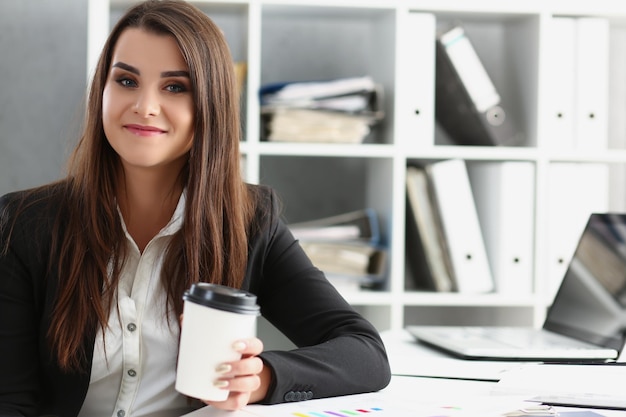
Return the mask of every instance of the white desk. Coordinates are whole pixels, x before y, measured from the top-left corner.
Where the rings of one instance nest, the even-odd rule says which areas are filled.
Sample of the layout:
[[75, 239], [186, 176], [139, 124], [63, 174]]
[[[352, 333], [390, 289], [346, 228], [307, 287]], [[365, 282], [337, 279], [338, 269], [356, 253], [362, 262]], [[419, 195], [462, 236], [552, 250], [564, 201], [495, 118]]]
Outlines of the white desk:
[[436, 377], [498, 381], [503, 372], [520, 366], [521, 362], [491, 361], [477, 361], [460, 359], [419, 343], [406, 331], [385, 332], [381, 334], [386, 347], [393, 375], [402, 375]]
[[[235, 412], [219, 410], [208, 407], [186, 415], [185, 417], [393, 417], [501, 417], [506, 413], [535, 404], [524, 401], [528, 396], [504, 394], [497, 389], [498, 374], [520, 363], [466, 361], [454, 358], [416, 343], [405, 333], [383, 333], [391, 364], [393, 376], [390, 385], [380, 392], [268, 406], [252, 405]], [[598, 410], [558, 407], [559, 417], [626, 417], [626, 411]]]
[[[252, 405], [235, 412], [230, 412], [212, 409], [208, 407], [186, 415], [185, 417], [304, 417], [355, 417], [359, 415], [370, 417], [387, 417], [444, 416], [440, 413], [446, 410], [473, 409], [480, 408], [480, 411], [497, 406], [504, 412], [514, 410], [520, 401], [516, 398], [503, 404], [491, 399], [485, 403], [480, 401], [481, 398], [488, 398], [489, 391], [496, 384], [489, 382], [394, 376], [389, 386], [380, 392], [347, 396], [268, 406]], [[490, 415], [481, 412], [481, 417], [490, 417]], [[348, 412], [357, 413], [352, 416]], [[365, 413], [357, 410], [370, 411]], [[492, 415], [497, 416], [502, 413]]]
[[[524, 402], [522, 397], [495, 394], [491, 391], [498, 385], [494, 382], [422, 377], [393, 376], [390, 385], [380, 392], [306, 401], [268, 406], [252, 405], [235, 412], [214, 409], [207, 407], [186, 415], [185, 417], [360, 417], [502, 417], [504, 414], [534, 404]], [[626, 417], [626, 411], [596, 410], [558, 407], [559, 417]], [[592, 412], [596, 414], [586, 414], [582, 411]]]

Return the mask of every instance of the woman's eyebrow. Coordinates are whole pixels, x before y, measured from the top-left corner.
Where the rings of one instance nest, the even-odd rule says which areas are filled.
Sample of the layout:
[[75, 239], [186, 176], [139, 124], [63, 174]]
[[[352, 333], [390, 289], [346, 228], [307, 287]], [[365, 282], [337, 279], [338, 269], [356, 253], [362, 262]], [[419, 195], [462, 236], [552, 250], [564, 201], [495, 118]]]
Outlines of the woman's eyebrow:
[[135, 74], [138, 75], [140, 75], [140, 71], [136, 68], [130, 65], [123, 62], [117, 62], [112, 65], [112, 67], [122, 68], [120, 69], [122, 69]]
[[161, 73], [161, 77], [165, 78], [170, 77], [185, 77], [189, 78], [190, 76], [189, 72], [184, 70], [178, 70], [176, 71], [165, 71]]
[[[165, 71], [160, 74], [162, 78], [175, 77], [184, 77], [189, 78], [190, 76], [189, 72], [184, 70], [175, 70], [171, 71]], [[127, 71], [140, 76], [140, 70], [130, 65], [123, 62], [117, 62], [111, 66], [116, 67]]]

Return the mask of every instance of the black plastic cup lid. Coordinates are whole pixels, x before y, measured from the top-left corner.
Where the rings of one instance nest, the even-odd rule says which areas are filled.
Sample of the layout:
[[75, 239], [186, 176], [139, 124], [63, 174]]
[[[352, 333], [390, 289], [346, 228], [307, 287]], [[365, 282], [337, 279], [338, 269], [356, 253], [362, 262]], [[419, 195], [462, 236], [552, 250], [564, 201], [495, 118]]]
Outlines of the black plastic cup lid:
[[194, 303], [221, 310], [244, 314], [252, 314], [259, 315], [260, 309], [256, 302], [256, 296], [246, 291], [222, 285], [206, 283], [194, 283], [189, 290], [184, 293], [183, 299]]

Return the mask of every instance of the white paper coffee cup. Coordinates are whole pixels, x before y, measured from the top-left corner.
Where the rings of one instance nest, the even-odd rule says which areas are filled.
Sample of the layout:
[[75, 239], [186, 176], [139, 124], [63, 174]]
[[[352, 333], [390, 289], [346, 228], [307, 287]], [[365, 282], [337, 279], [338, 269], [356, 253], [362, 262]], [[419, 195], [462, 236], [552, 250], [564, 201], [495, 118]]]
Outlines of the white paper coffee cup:
[[259, 307], [256, 303], [256, 296], [248, 292], [220, 285], [204, 283], [196, 283], [184, 295], [183, 321], [181, 331], [175, 390], [185, 395], [203, 400], [222, 401], [228, 397], [229, 390], [215, 387], [214, 383], [219, 377], [215, 370], [221, 364], [241, 359], [241, 354], [233, 349], [233, 344], [238, 340], [256, 336], [256, 320], [259, 313]]

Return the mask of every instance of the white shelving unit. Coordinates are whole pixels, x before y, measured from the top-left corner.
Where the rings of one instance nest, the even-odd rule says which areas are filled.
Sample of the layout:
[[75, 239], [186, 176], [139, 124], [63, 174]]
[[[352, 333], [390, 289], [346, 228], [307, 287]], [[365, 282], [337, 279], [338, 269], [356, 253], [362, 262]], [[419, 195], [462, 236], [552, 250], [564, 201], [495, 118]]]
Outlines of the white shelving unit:
[[[193, 1], [222, 27], [231, 47], [235, 60], [246, 61], [248, 70], [245, 98], [245, 139], [242, 145], [247, 181], [274, 185], [285, 202], [287, 220], [298, 221], [368, 207], [378, 209], [385, 239], [391, 254], [387, 289], [383, 291], [350, 293], [344, 296], [382, 331], [419, 323], [541, 325], [555, 282], [550, 283], [550, 242], [559, 237], [551, 236], [550, 195], [553, 167], [562, 164], [609, 166], [608, 184], [591, 184], [591, 187], [609, 186], [607, 201], [597, 201], [598, 205], [614, 211], [625, 211], [626, 116], [626, 5], [609, 0], [591, 2], [547, 0], [539, 1], [387, 0], [232, 0]], [[457, 157], [472, 163], [496, 161], [527, 161], [535, 167], [533, 293], [525, 295], [434, 293], [408, 291], [405, 263], [405, 172], [408, 163], [444, 160]], [[329, 79], [368, 74], [384, 86], [386, 119], [365, 144], [355, 145], [273, 143], [261, 141], [257, 90], [265, 83], [289, 80]], [[610, 28], [609, 148], [588, 150], [554, 149], [551, 145], [549, 104], [551, 99], [550, 22], [557, 16], [608, 18]], [[464, 26], [499, 91], [511, 106], [510, 111], [521, 123], [527, 137], [524, 147], [478, 147], [450, 145], [438, 132], [434, 119], [435, 27], [459, 21]], [[92, 65], [111, 25], [132, 1], [90, 0], [89, 33], [89, 69]], [[580, 183], [581, 190], [590, 185]]]

